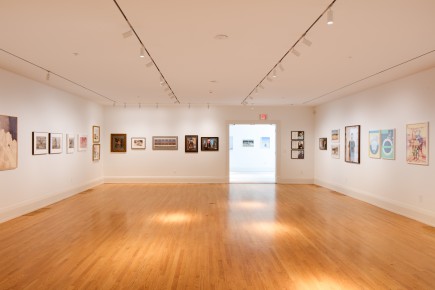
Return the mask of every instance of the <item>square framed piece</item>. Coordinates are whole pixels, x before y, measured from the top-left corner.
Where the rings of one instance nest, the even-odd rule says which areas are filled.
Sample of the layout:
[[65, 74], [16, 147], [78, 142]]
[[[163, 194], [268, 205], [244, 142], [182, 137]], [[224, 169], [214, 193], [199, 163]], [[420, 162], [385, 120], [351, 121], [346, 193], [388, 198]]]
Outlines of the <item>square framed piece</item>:
[[410, 164], [425, 165], [429, 165], [429, 149], [429, 124], [427, 121], [426, 123], [406, 124], [406, 134], [407, 141], [406, 149], [407, 147], [406, 154], [407, 162]]
[[92, 149], [92, 159], [93, 161], [97, 161], [100, 160], [100, 144], [93, 144]]
[[0, 115], [0, 171], [16, 169], [18, 166], [18, 118], [9, 116]]
[[381, 134], [380, 130], [370, 130], [369, 133], [369, 157], [379, 159], [381, 156]]
[[201, 137], [201, 151], [218, 151], [219, 149], [219, 138], [217, 137]]
[[32, 135], [32, 154], [35, 155], [39, 155], [48, 154], [49, 150], [49, 134], [47, 133], [37, 132], [33, 132]]
[[345, 129], [345, 161], [351, 163], [355, 163], [359, 164], [360, 162], [360, 125], [355, 125], [353, 126], [346, 126]]
[[92, 130], [93, 142], [94, 143], [99, 143], [100, 141], [100, 126], [93, 126]]
[[294, 140], [292, 140], [291, 144], [291, 148], [292, 150], [299, 149], [304, 149], [304, 140], [298, 140], [300, 141]]
[[291, 139], [294, 140], [304, 140], [304, 131], [291, 131]]
[[338, 143], [340, 140], [340, 130], [338, 129], [336, 129], [331, 131], [331, 143]]
[[50, 133], [49, 136], [49, 153], [52, 154], [58, 154], [62, 153], [62, 147], [63, 137], [62, 133]]
[[304, 150], [300, 150], [296, 149], [297, 150], [291, 150], [291, 159], [304, 159]]
[[72, 134], [67, 134], [66, 137], [66, 152], [67, 154], [71, 154], [74, 153], [75, 147], [75, 136]]
[[178, 150], [178, 137], [176, 136], [153, 136], [152, 139], [152, 149], [155, 150]]
[[395, 129], [384, 129], [386, 130], [381, 130], [381, 155], [382, 159], [393, 160], [395, 159]]
[[121, 134], [115, 133], [117, 134], [111, 134], [111, 152], [113, 153], [117, 153], [121, 152], [122, 153], [127, 151], [127, 135], [122, 133]]
[[327, 138], [319, 138], [319, 149], [322, 150], [327, 150]]
[[188, 153], [194, 153], [198, 152], [198, 135], [185, 135], [185, 152]]
[[331, 156], [334, 158], [339, 159], [340, 157], [340, 144], [332, 143], [331, 146]]
[[77, 139], [78, 141], [78, 151], [86, 151], [88, 146], [88, 135], [80, 134], [79, 134]]
[[142, 137], [132, 137], [131, 140], [131, 149], [136, 150], [145, 150], [146, 148], [146, 138]]

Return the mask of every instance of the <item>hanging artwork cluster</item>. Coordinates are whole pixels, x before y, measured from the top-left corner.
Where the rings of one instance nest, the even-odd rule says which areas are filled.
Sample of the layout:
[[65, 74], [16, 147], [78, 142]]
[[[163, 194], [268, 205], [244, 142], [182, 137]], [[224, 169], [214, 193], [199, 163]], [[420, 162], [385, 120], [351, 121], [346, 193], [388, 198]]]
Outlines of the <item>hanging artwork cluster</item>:
[[[34, 155], [55, 154], [59, 154], [63, 153], [63, 133], [33, 132], [32, 133], [32, 154]], [[66, 134], [66, 153], [69, 154], [74, 153], [75, 147], [75, 136], [72, 134]], [[76, 136], [78, 141], [77, 151], [87, 151], [88, 136], [80, 134]]]
[[304, 141], [304, 131], [291, 131], [291, 158], [294, 159], [304, 159], [304, 152], [305, 146]]
[[100, 143], [100, 127], [98, 126], [93, 126], [92, 131], [93, 140], [92, 155], [92, 159], [93, 161], [97, 161], [100, 160], [100, 156], [101, 146], [99, 143]]
[[389, 159], [391, 160], [395, 159], [395, 129], [388, 129], [384, 130], [369, 130], [369, 158], [375, 158]]
[[340, 130], [338, 129], [336, 129], [331, 131], [331, 156], [334, 158], [339, 159], [340, 157]]

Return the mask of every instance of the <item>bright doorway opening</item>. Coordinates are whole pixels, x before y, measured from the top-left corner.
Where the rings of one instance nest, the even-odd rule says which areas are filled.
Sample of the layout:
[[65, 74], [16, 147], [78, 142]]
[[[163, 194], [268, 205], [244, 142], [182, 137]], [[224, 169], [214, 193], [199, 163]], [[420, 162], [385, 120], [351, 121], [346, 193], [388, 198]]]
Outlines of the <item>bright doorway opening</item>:
[[276, 183], [276, 124], [230, 124], [229, 127], [229, 179], [230, 183]]

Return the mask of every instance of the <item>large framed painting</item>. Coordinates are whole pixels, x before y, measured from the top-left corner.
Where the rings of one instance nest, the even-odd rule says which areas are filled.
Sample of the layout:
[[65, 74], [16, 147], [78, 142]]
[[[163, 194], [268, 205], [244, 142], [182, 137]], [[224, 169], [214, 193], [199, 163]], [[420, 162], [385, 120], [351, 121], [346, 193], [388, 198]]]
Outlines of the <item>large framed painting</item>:
[[327, 138], [319, 138], [319, 149], [322, 150], [327, 150]]
[[295, 150], [291, 150], [291, 159], [304, 159], [304, 150], [301, 150], [297, 149]]
[[155, 150], [178, 150], [178, 137], [176, 136], [153, 136], [152, 139], [152, 149]]
[[50, 133], [49, 136], [49, 153], [52, 154], [58, 154], [62, 153], [62, 142], [63, 137], [62, 133]]
[[370, 130], [369, 133], [369, 157], [379, 159], [381, 156], [381, 134], [380, 130]]
[[142, 137], [132, 137], [131, 140], [131, 149], [136, 150], [145, 150], [146, 148], [146, 138]]
[[331, 143], [339, 143], [340, 139], [340, 131], [339, 129], [335, 129], [331, 131]]
[[291, 131], [291, 139], [294, 140], [304, 140], [304, 131]]
[[217, 137], [201, 137], [201, 151], [218, 151], [219, 149], [219, 138]]
[[74, 153], [75, 147], [75, 136], [72, 134], [67, 134], [66, 137], [66, 152], [67, 154], [71, 154]]
[[188, 153], [194, 153], [198, 152], [198, 135], [185, 135], [185, 152]]
[[331, 156], [334, 158], [339, 159], [340, 157], [340, 144], [334, 143], [332, 143], [331, 146]]
[[92, 130], [93, 142], [94, 143], [100, 143], [100, 126], [93, 126]]
[[395, 129], [384, 129], [386, 130], [381, 130], [381, 155], [382, 159], [393, 160], [395, 159]]
[[122, 134], [117, 133], [115, 134], [111, 134], [111, 152], [114, 153], [123, 153], [127, 151], [127, 134], [121, 133]]
[[0, 115], [0, 171], [5, 170], [10, 170], [18, 168], [18, 118], [16, 117]]
[[360, 162], [360, 125], [355, 125], [353, 126], [346, 126], [345, 129], [345, 161], [351, 163], [355, 163], [359, 164]]
[[429, 128], [429, 122], [424, 123], [408, 124], [406, 127], [406, 134], [407, 141], [406, 149], [407, 147], [406, 154], [407, 162], [410, 164], [425, 165], [429, 164]]
[[97, 161], [100, 160], [100, 144], [93, 144], [92, 153], [93, 151], [92, 155], [92, 159], [93, 161]]
[[78, 151], [86, 151], [88, 147], [88, 135], [80, 134], [78, 136]]
[[49, 150], [49, 134], [44, 132], [33, 132], [32, 135], [32, 154], [35, 155], [39, 155], [48, 154]]

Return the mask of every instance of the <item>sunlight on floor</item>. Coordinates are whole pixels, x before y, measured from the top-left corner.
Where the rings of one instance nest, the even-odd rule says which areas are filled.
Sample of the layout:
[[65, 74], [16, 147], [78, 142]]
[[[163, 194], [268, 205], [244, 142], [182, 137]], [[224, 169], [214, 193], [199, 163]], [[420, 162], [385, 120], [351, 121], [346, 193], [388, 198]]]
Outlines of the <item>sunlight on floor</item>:
[[230, 183], [276, 183], [275, 172], [232, 172], [234, 171], [230, 172]]

